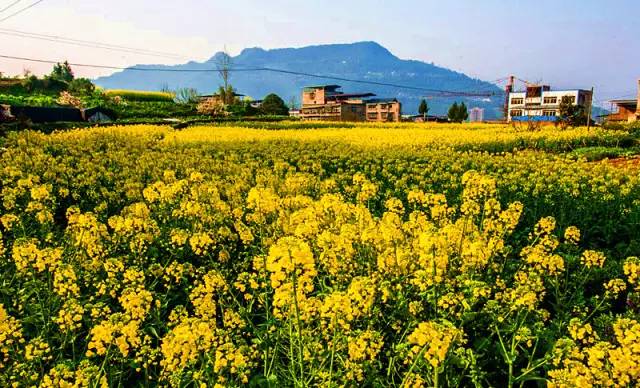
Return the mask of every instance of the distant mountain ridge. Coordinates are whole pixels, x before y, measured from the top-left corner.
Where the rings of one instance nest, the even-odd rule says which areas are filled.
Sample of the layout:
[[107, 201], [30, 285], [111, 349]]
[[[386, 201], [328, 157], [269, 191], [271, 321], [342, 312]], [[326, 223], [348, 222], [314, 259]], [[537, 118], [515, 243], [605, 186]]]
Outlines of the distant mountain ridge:
[[[431, 114], [445, 114], [449, 106], [455, 101], [464, 101], [468, 106], [485, 108], [485, 118], [498, 118], [503, 102], [502, 91], [494, 85], [439, 66], [415, 60], [402, 60], [376, 42], [358, 42], [349, 44], [336, 44], [309, 46], [300, 48], [284, 48], [276, 49], [248, 48], [232, 59], [233, 66], [239, 69], [263, 67], [365, 81], [370, 81], [422, 88], [468, 92], [482, 91], [497, 94], [490, 98], [473, 97], [441, 98], [427, 98]], [[396, 97], [403, 103], [403, 113], [416, 113], [421, 98], [428, 93], [417, 90], [388, 86], [375, 85], [263, 71], [237, 71], [231, 73], [231, 83], [237, 92], [259, 99], [270, 93], [277, 93], [287, 102], [294, 98], [299, 101], [302, 88], [309, 85], [326, 84], [340, 84], [345, 92], [371, 92], [381, 97]], [[217, 73], [189, 72], [144, 72], [126, 70], [94, 80], [100, 87], [111, 89], [125, 89], [157, 90], [163, 87], [174, 89], [185, 87], [196, 88], [201, 94], [209, 94], [217, 89], [221, 81]], [[137, 65], [133, 67], [179, 70], [214, 69], [222, 54], [218, 53], [202, 64], [194, 61], [174, 66], [156, 65]]]

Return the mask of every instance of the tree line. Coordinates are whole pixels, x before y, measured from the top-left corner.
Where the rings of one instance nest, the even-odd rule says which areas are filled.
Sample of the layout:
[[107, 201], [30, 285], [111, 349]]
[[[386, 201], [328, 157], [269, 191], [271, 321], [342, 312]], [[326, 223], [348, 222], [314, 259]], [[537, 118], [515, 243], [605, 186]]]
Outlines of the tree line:
[[[461, 123], [469, 118], [468, 110], [464, 102], [459, 103], [455, 102], [451, 106], [448, 111], [447, 117], [450, 122]], [[430, 109], [425, 99], [421, 99], [418, 109], [418, 113], [423, 116], [423, 121], [427, 121], [428, 113]]]

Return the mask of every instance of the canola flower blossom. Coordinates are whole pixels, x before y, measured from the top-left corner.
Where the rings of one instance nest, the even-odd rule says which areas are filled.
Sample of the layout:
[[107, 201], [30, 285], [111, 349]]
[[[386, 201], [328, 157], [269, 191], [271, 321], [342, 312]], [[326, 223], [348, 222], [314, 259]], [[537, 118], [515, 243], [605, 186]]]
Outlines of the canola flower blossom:
[[580, 146], [606, 146], [629, 141], [626, 131], [573, 129], [524, 132], [500, 125], [470, 125], [355, 124], [347, 129], [317, 122], [318, 129], [305, 129], [300, 123], [277, 123], [266, 129], [225, 126], [198, 126], [177, 132], [166, 126], [131, 126], [83, 129], [45, 134], [30, 132], [8, 134], [0, 154], [0, 336], [0, 385], [18, 387], [197, 386], [201, 387], [270, 386], [524, 386], [538, 383], [556, 387], [591, 386], [632, 386], [640, 380], [640, 234], [634, 226], [640, 214], [640, 179], [634, 169], [567, 156], [564, 152]]

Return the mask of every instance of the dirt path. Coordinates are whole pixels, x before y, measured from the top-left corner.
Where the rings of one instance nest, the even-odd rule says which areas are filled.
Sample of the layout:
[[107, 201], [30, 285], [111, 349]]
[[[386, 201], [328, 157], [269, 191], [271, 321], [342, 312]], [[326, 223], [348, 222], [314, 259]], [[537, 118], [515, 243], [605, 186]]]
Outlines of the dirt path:
[[636, 169], [640, 169], [640, 157], [633, 157], [629, 158], [621, 157], [622, 158], [608, 159], [606, 162], [611, 165], [615, 167], [623, 168]]

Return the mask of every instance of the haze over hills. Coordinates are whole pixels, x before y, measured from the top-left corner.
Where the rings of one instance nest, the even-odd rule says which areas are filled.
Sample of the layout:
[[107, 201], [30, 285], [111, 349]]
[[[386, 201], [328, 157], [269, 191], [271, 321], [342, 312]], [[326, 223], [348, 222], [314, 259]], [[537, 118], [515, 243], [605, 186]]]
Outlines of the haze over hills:
[[[259, 48], [248, 48], [232, 59], [233, 67], [246, 68], [266, 67], [291, 71], [394, 84], [422, 88], [466, 92], [485, 92], [496, 93], [495, 97], [487, 98], [482, 97], [428, 98], [431, 114], [445, 114], [449, 106], [455, 101], [464, 101], [470, 107], [485, 107], [485, 118], [494, 118], [500, 115], [503, 102], [502, 91], [494, 85], [436, 65], [414, 60], [402, 60], [376, 42], [360, 42], [350, 44], [336, 44], [266, 50]], [[238, 92], [259, 100], [269, 93], [277, 93], [287, 102], [294, 98], [299, 102], [302, 87], [310, 85], [325, 84], [340, 84], [345, 92], [373, 92], [379, 97], [396, 97], [403, 103], [403, 113], [416, 113], [419, 102], [428, 92], [389, 86], [374, 85], [263, 71], [232, 71], [230, 82]], [[222, 81], [216, 72], [145, 72], [125, 70], [96, 80], [96, 84], [106, 89], [126, 89], [157, 90], [165, 86], [171, 89], [187, 87], [196, 89], [203, 94], [212, 94]], [[222, 54], [218, 53], [204, 63], [192, 62], [176, 66], [154, 65], [137, 65], [138, 67], [176, 70], [215, 69]]]

